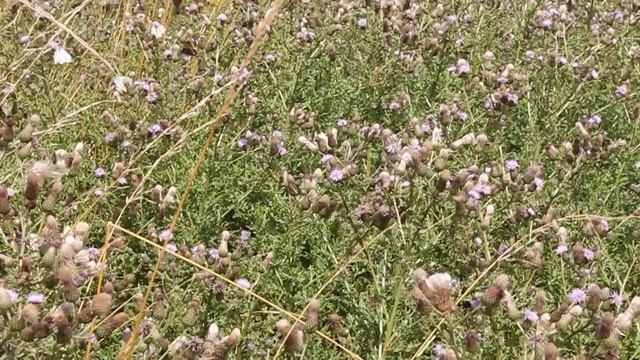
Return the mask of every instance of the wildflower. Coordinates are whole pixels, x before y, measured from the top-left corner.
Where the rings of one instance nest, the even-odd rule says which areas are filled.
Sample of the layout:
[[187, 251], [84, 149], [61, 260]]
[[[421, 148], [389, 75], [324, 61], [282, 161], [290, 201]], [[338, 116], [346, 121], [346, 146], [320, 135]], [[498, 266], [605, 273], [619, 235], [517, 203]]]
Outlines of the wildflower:
[[333, 169], [330, 174], [329, 176], [331, 180], [335, 182], [339, 182], [343, 180], [344, 178], [344, 174], [342, 170], [338, 169]]
[[583, 303], [586, 299], [586, 294], [584, 290], [577, 288], [572, 290], [569, 294], [569, 300], [573, 302], [574, 303]]
[[619, 86], [618, 86], [615, 92], [616, 96], [619, 98], [624, 98], [628, 95], [629, 91], [629, 88], [627, 84], [623, 84]]
[[526, 321], [528, 321], [532, 323], [534, 323], [538, 321], [539, 317], [538, 313], [536, 311], [528, 310], [530, 309], [525, 309], [523, 313], [524, 313], [524, 317]]
[[594, 260], [595, 256], [595, 252], [593, 250], [586, 248], [584, 250], [584, 257], [589, 261], [590, 261]]
[[100, 197], [104, 195], [104, 191], [103, 190], [98, 188], [99, 189], [94, 190], [94, 194], [96, 197]]
[[337, 122], [337, 126], [341, 128], [345, 128], [347, 127], [349, 123], [348, 120], [344, 119], [339, 119]]
[[160, 124], [156, 123], [148, 127], [148, 131], [150, 134], [155, 136], [156, 135], [162, 131], [162, 128]]
[[618, 307], [620, 307], [624, 301], [622, 296], [620, 293], [616, 292], [612, 292], [609, 299], [610, 303]]
[[24, 34], [26, 35], [22, 35], [19, 39], [19, 41], [23, 44], [24, 44], [28, 43], [30, 39], [28, 34]]
[[210, 249], [208, 252], [209, 257], [213, 262], [217, 262], [221, 259], [220, 258], [219, 250], [214, 248], [215, 249]]
[[165, 229], [158, 234], [158, 239], [163, 242], [165, 242], [169, 241], [173, 238], [173, 234], [171, 230], [169, 229]]
[[588, 120], [589, 124], [594, 125], [598, 125], [600, 124], [602, 120], [600, 116], [598, 115], [592, 115]]
[[176, 245], [169, 243], [171, 244], [167, 244], [166, 250], [169, 252], [174, 253], [175, 253], [179, 250], [178, 249]]
[[124, 177], [118, 177], [116, 181], [119, 185], [123, 186], [127, 184], [127, 179]]
[[106, 172], [104, 168], [99, 167], [95, 169], [95, 175], [98, 177], [102, 177], [106, 175]]
[[518, 162], [516, 160], [512, 159], [509, 159], [505, 161], [505, 166], [507, 170], [511, 171], [515, 171], [519, 166]]
[[226, 14], [225, 13], [221, 13], [217, 16], [217, 20], [222, 24], [227, 22], [228, 20], [228, 18]]
[[561, 244], [557, 246], [556, 251], [555, 249], [556, 254], [561, 256], [565, 254], [568, 250], [568, 249], [567, 245], [563, 244]]
[[599, 78], [599, 74], [596, 69], [592, 69], [590, 74], [592, 79], [597, 79]]
[[444, 356], [446, 353], [446, 348], [441, 344], [436, 344], [434, 347], [434, 352], [436, 356], [436, 357], [440, 358]]
[[465, 75], [470, 73], [471, 69], [469, 64], [466, 59], [460, 58], [457, 62], [456, 66], [457, 72], [460, 75]]
[[213, 77], [214, 81], [217, 85], [221, 85], [224, 81], [224, 76], [221, 74], [216, 72]]
[[368, 23], [366, 18], [360, 18], [359, 20], [358, 18], [357, 24], [359, 28], [364, 30], [365, 29], [367, 28]]
[[534, 184], [536, 189], [534, 190], [538, 191], [541, 191], [543, 187], [544, 183], [544, 180], [539, 177], [536, 176], [533, 181]]
[[236, 280], [236, 284], [240, 287], [244, 289], [248, 289], [251, 287], [251, 283], [246, 279], [242, 278]]

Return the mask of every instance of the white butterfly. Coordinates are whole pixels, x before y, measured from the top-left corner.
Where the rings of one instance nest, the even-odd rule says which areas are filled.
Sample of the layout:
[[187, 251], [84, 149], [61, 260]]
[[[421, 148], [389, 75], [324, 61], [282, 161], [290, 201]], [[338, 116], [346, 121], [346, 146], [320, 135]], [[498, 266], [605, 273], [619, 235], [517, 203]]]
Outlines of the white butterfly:
[[113, 81], [115, 86], [116, 91], [119, 93], [124, 93], [127, 91], [127, 87], [132, 85], [132, 79], [126, 76], [116, 76]]
[[63, 46], [58, 46], [55, 51], [54, 56], [54, 63], [57, 64], [62, 64], [71, 63], [72, 61], [72, 57], [70, 53], [65, 50]]
[[150, 31], [152, 36], [153, 36], [157, 39], [161, 38], [164, 35], [165, 31], [165, 27], [157, 21], [153, 21], [151, 25]]

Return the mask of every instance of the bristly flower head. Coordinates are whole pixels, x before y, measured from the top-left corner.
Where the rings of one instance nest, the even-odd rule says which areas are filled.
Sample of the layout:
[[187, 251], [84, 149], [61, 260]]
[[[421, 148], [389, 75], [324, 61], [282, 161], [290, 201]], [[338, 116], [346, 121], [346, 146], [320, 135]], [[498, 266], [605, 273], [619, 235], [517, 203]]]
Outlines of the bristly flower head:
[[586, 294], [584, 290], [582, 289], [577, 288], [572, 290], [569, 294], [568, 298], [574, 303], [583, 303], [586, 299]]

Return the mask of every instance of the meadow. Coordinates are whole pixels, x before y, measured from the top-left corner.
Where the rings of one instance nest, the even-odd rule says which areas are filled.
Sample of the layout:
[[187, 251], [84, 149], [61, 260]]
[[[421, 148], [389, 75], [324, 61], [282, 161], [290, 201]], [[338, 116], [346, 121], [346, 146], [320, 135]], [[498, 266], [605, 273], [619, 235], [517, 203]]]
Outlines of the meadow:
[[640, 4], [637, 0], [586, 1], [254, 0], [0, 0], [0, 359], [500, 359], [640, 359]]

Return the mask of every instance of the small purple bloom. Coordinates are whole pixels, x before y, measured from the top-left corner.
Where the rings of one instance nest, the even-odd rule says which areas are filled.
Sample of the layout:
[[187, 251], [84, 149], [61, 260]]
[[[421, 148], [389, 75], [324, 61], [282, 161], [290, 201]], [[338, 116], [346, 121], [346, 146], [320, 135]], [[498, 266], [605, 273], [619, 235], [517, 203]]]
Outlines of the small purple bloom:
[[359, 28], [364, 30], [365, 29], [367, 28], [368, 23], [366, 18], [360, 18], [359, 20], [358, 18], [357, 24]]
[[226, 14], [222, 13], [221, 13], [217, 16], [217, 20], [221, 23], [224, 23], [228, 21], [228, 18]]
[[106, 172], [104, 168], [99, 167], [95, 169], [95, 174], [97, 177], [101, 177], [105, 176]]
[[29, 36], [30, 35], [23, 35], [20, 37], [20, 41], [23, 45], [24, 44], [28, 43], [30, 39]]
[[598, 125], [600, 124], [602, 120], [600, 116], [598, 115], [592, 115], [588, 120], [589, 123], [593, 125]]
[[164, 229], [166, 230], [162, 230], [158, 235], [158, 239], [163, 242], [165, 242], [169, 241], [173, 238], [173, 234], [171, 230], [169, 229]]
[[251, 240], [251, 232], [246, 230], [242, 230], [240, 234], [240, 240], [243, 241], [247, 242]]
[[456, 112], [458, 119], [463, 122], [464, 122], [468, 119], [468, 115], [467, 112], [460, 110]]
[[593, 79], [597, 79], [599, 78], [599, 74], [596, 69], [592, 69], [591, 72], [591, 78]]
[[613, 292], [611, 295], [609, 301], [610, 299], [611, 304], [615, 305], [615, 306], [619, 307], [621, 306], [623, 302], [623, 298], [621, 294], [617, 292]]
[[36, 304], [43, 304], [46, 298], [43, 294], [37, 293], [30, 293], [28, 296], [27, 300], [29, 303]]
[[594, 260], [595, 256], [595, 252], [593, 250], [589, 249], [585, 249], [584, 251], [584, 255], [586, 259], [590, 261]]
[[538, 321], [539, 317], [538, 313], [534, 311], [527, 309], [525, 309], [524, 312], [524, 316], [525, 320], [530, 321], [528, 322], [534, 323]]
[[563, 244], [559, 244], [561, 245], [558, 245], [555, 251], [556, 254], [560, 256], [564, 255], [568, 250], [568, 249], [567, 245]]
[[536, 188], [535, 190], [537, 191], [541, 191], [543, 188], [544, 184], [544, 180], [539, 177], [535, 176], [533, 182]]
[[213, 77], [214, 81], [217, 85], [222, 85], [222, 84], [224, 80], [224, 76], [221, 74], [216, 72]]
[[216, 262], [220, 260], [219, 250], [214, 248], [208, 251], [209, 259], [210, 257], [211, 261]]
[[516, 160], [512, 159], [509, 159], [505, 161], [505, 166], [507, 170], [511, 171], [515, 171], [519, 166], [518, 162]]
[[244, 289], [248, 289], [251, 287], [251, 283], [246, 279], [242, 278], [238, 279], [237, 278], [236, 283], [237, 285]]
[[331, 171], [330, 176], [329, 176], [332, 181], [337, 182], [338, 182], [344, 179], [344, 174], [342, 170], [336, 168]]
[[558, 59], [558, 63], [562, 65], [566, 65], [568, 63], [568, 59], [564, 56], [560, 56]]
[[19, 294], [15, 291], [10, 289], [5, 289], [7, 292], [9, 299], [9, 300], [11, 303], [15, 303], [18, 299], [19, 298]]
[[348, 121], [345, 119], [339, 119], [337, 122], [337, 126], [341, 128], [344, 128], [348, 126]]
[[446, 348], [441, 344], [436, 344], [434, 347], [434, 352], [436, 356], [436, 357], [440, 358], [445, 356], [446, 352]]
[[94, 194], [96, 197], [100, 197], [104, 195], [104, 191], [103, 190], [98, 188], [99, 189], [94, 190]]
[[169, 243], [171, 244], [167, 244], [166, 250], [169, 252], [173, 253], [177, 253], [178, 249], [176, 245]]
[[242, 149], [243, 149], [247, 148], [248, 144], [248, 142], [247, 138], [243, 138], [245, 137], [241, 138], [240, 138], [237, 143], [239, 148]]
[[123, 186], [127, 184], [127, 179], [124, 177], [120, 177], [116, 180], [119, 185]]
[[333, 155], [329, 154], [326, 154], [322, 156], [321, 161], [322, 163], [326, 164], [328, 163], [334, 158]]
[[618, 86], [615, 93], [618, 98], [624, 98], [628, 95], [629, 91], [628, 85], [627, 84], [623, 84], [619, 86]]
[[572, 290], [569, 294], [569, 298], [572, 302], [577, 303], [583, 303], [586, 299], [586, 294], [584, 290], [577, 288]]
[[95, 247], [91, 247], [87, 248], [88, 253], [91, 260], [97, 260], [101, 253], [101, 250]]

